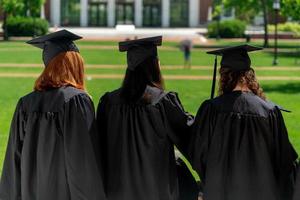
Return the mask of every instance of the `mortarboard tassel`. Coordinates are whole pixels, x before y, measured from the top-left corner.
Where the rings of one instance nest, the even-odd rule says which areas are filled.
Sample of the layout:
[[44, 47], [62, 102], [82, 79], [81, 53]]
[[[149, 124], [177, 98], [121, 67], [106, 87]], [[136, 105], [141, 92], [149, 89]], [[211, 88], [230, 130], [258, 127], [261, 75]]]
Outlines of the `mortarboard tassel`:
[[211, 99], [215, 98], [214, 97], [215, 89], [216, 80], [217, 68], [217, 62], [218, 64], [217, 59], [217, 54], [215, 58], [214, 70], [213, 75], [213, 79], [211, 93]]

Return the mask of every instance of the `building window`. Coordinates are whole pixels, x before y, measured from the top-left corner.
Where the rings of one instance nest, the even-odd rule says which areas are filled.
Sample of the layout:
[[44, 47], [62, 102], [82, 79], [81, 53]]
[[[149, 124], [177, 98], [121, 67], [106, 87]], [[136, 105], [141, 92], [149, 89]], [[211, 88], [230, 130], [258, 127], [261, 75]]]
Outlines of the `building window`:
[[107, 26], [107, 0], [90, 0], [89, 3], [89, 26]]
[[143, 26], [153, 27], [157, 27], [161, 26], [161, 14], [162, 0], [144, 0], [143, 3]]
[[170, 0], [170, 26], [175, 27], [185, 27], [189, 26], [189, 0]]
[[116, 24], [134, 24], [134, 1], [132, 0], [117, 0], [116, 3]]
[[61, 25], [66, 26], [79, 26], [80, 24], [80, 0], [61, 0]]

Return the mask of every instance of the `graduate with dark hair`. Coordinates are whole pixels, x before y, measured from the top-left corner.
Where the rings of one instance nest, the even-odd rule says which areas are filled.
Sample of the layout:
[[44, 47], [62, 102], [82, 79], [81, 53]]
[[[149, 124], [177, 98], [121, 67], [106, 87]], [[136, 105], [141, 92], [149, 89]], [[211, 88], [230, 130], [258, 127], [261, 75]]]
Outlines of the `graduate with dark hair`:
[[99, 133], [100, 152], [102, 165], [105, 191], [109, 200], [118, 200], [122, 199], [135, 200], [156, 200], [160, 199], [169, 200], [178, 200], [179, 196], [178, 181], [174, 151], [174, 143], [184, 153], [187, 147], [189, 128], [193, 121], [193, 117], [184, 111], [177, 94], [173, 92], [165, 92], [164, 85], [160, 70], [157, 52], [157, 46], [161, 45], [162, 41], [162, 36], [142, 39], [122, 42], [119, 45], [120, 51], [127, 52], [127, 58], [128, 66], [122, 87], [114, 91], [106, 93], [101, 99], [98, 107], [97, 116], [97, 122]]
[[45, 69], [36, 81], [33, 92], [21, 98], [18, 103], [11, 125], [10, 133], [0, 185], [0, 200], [106, 200], [102, 185], [99, 167], [97, 163], [93, 142], [94, 133], [93, 124], [95, 116], [93, 103], [85, 90], [84, 79], [84, 65], [83, 60], [79, 53], [79, 50], [72, 41], [82, 38], [64, 29], [32, 40], [27, 42], [43, 50], [43, 61], [45, 65]]
[[199, 109], [193, 126], [192, 137], [190, 144], [189, 157], [193, 167], [199, 174], [204, 185], [203, 192], [203, 200], [291, 200], [293, 191], [293, 176], [297, 154], [289, 141], [286, 127], [281, 112], [283, 109], [275, 104], [267, 100], [265, 95], [256, 78], [254, 71], [251, 67], [251, 61], [249, 57], [248, 52], [262, 49], [247, 45], [243, 45], [209, 52], [211, 54], [218, 56], [222, 56], [220, 74], [220, 87], [219, 96], [213, 99], [217, 65], [217, 59], [215, 64], [213, 85], [211, 99], [204, 102]]

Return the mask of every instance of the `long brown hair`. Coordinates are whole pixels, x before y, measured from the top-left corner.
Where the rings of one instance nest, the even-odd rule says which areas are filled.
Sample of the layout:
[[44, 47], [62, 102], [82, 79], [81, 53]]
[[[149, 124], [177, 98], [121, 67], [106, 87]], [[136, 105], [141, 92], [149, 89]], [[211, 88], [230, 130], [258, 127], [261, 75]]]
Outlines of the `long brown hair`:
[[79, 53], [71, 51], [67, 51], [69, 52], [64, 52], [59, 54], [51, 60], [42, 73], [36, 81], [34, 86], [34, 90], [39, 91], [43, 91], [64, 86], [72, 86], [78, 89], [85, 90], [84, 75], [84, 63], [83, 59]]
[[246, 84], [249, 89], [256, 95], [260, 97], [261, 99], [266, 100], [266, 97], [256, 78], [255, 72], [251, 67], [249, 70], [235, 71], [232, 70], [227, 68], [221, 68], [220, 71], [219, 93], [219, 95], [220, 95], [232, 92], [237, 85], [238, 83], [245, 84]]
[[147, 85], [154, 87], [156, 87], [163, 90], [164, 88], [164, 82], [161, 73], [159, 65], [159, 61], [158, 58], [154, 57], [150, 57], [144, 61], [140, 64], [138, 65], [134, 71], [127, 69], [125, 77], [122, 86], [122, 94], [125, 99], [130, 102], [135, 102], [141, 98], [142, 97], [146, 102], [147, 100], [147, 95], [143, 96]]

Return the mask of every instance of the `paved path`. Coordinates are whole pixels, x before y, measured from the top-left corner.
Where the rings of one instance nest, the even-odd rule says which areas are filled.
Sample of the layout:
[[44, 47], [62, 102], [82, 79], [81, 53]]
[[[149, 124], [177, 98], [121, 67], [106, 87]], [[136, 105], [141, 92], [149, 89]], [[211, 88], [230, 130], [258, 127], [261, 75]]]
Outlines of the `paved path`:
[[[211, 80], [213, 76], [206, 76], [188, 75], [164, 75], [164, 79], [167, 80]], [[0, 73], [0, 77], [5, 78], [35, 78], [39, 76], [41, 74], [37, 73]], [[122, 74], [87, 74], [86, 76], [88, 80], [95, 79], [121, 79], [125, 76]], [[257, 78], [260, 80], [264, 80], [283, 81], [300, 81], [300, 77], [277, 76], [276, 76], [261, 76]]]
[[[256, 67], [255, 70], [258, 71], [300, 71], [300, 67], [281, 67], [267, 66], [265, 67]], [[45, 67], [41, 64], [31, 64], [25, 63], [27, 64], [13, 63], [0, 63], [0, 68], [12, 67], [29, 68], [42, 68]], [[88, 69], [125, 69], [125, 65], [105, 65], [91, 64], [87, 64], [86, 67]], [[214, 68], [211, 66], [194, 66], [190, 69], [193, 70], [211, 70]], [[165, 65], [167, 66], [161, 66], [162, 69], [172, 70], [176, 70], [183, 69], [183, 67], [181, 66], [169, 66]]]

